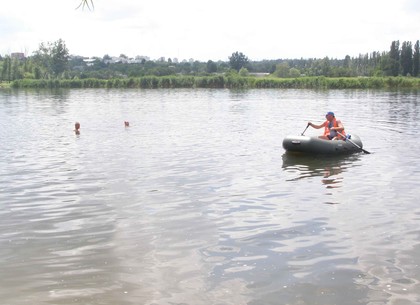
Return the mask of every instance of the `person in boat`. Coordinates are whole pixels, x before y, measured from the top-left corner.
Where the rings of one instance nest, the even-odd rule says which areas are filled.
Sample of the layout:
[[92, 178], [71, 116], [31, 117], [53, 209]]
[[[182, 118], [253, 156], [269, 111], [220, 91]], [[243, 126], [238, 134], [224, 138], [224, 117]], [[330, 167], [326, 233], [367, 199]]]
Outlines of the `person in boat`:
[[313, 124], [312, 122], [308, 122], [308, 125], [316, 129], [320, 129], [320, 128], [324, 127], [324, 133], [321, 137], [320, 135], [319, 138], [329, 140], [342, 140], [345, 138], [345, 134], [344, 127], [341, 121], [336, 119], [334, 113], [329, 111], [326, 115], [326, 121], [323, 123], [319, 125]]
[[80, 133], [80, 124], [81, 123], [77, 122], [75, 124], [75, 130], [74, 131], [76, 135], [79, 135]]

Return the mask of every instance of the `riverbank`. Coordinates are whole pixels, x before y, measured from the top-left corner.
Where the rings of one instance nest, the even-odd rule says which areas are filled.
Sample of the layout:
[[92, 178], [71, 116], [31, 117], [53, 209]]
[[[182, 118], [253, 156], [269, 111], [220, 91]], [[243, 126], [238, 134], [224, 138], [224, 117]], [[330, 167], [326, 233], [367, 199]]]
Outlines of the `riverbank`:
[[166, 88], [226, 88], [230, 89], [237, 88], [269, 88], [310, 89], [397, 89], [401, 88], [420, 89], [420, 78], [400, 77], [365, 77], [343, 78], [311, 77], [289, 78], [259, 77], [253, 77], [251, 76], [243, 77], [235, 75], [233, 76], [218, 75], [216, 76], [166, 76], [162, 77], [152, 76], [148, 76], [137, 78], [99, 79], [70, 79], [38, 80], [28, 79], [16, 80], [10, 83], [0, 83], [1, 88], [9, 87], [16, 88], [139, 88], [143, 89]]
[[0, 89], [5, 88], [10, 88], [11, 87], [11, 83], [7, 82], [0, 82]]

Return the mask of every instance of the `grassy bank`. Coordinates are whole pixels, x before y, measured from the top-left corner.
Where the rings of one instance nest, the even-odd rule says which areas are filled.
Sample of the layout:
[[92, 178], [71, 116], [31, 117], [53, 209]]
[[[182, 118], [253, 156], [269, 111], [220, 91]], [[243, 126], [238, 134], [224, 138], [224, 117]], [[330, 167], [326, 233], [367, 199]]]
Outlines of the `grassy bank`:
[[5, 88], [10, 88], [11, 87], [11, 83], [7, 82], [0, 82], [0, 89]]
[[101, 79], [82, 79], [38, 80], [26, 79], [13, 81], [10, 86], [14, 88], [139, 88], [143, 89], [166, 88], [274, 88], [313, 89], [367, 89], [371, 88], [396, 89], [403, 88], [420, 89], [420, 78], [398, 77], [368, 77], [346, 78], [310, 77], [293, 78], [253, 77], [227, 76], [220, 75], [216, 76], [166, 76], [162, 77], [150, 76], [135, 78], [122, 78], [105, 80]]

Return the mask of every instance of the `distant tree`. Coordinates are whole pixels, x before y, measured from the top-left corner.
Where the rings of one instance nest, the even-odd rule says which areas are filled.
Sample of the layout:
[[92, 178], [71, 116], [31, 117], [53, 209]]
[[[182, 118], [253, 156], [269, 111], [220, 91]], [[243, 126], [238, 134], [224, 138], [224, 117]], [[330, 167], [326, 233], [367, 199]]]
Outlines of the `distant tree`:
[[249, 72], [247, 68], [243, 67], [239, 70], [239, 73], [238, 74], [243, 77], [249, 76]]
[[209, 60], [206, 65], [206, 72], [209, 73], [213, 73], [217, 72], [217, 64], [211, 60]]
[[192, 69], [191, 64], [188, 62], [184, 62], [180, 64], [180, 72], [184, 74], [190, 74]]
[[409, 76], [413, 75], [413, 56], [412, 43], [410, 42], [405, 41], [402, 43], [400, 60], [402, 72], [403, 77], [404, 76]]
[[282, 62], [276, 66], [276, 70], [275, 70], [274, 74], [276, 77], [285, 78], [289, 77], [289, 70], [290, 68], [288, 63], [286, 62]]
[[223, 61], [219, 61], [217, 64], [217, 71], [221, 73], [225, 72], [229, 70], [230, 66], [227, 62]]
[[7, 69], [8, 81], [10, 82], [12, 79], [12, 61], [10, 57], [9, 58], [7, 64]]
[[41, 79], [42, 75], [42, 71], [41, 71], [40, 67], [36, 66], [34, 69], [34, 78], [37, 79]]
[[52, 75], [58, 77], [62, 73], [68, 68], [69, 52], [63, 40], [60, 39], [52, 43], [50, 42], [46, 43], [41, 43], [38, 50], [35, 51], [34, 58], [38, 65], [42, 66], [46, 72], [45, 76]]
[[349, 55], [346, 55], [343, 63], [344, 68], [345, 68], [349, 69], [350, 67], [351, 59]]
[[235, 70], [238, 71], [243, 67], [245, 67], [248, 63], [249, 61], [247, 57], [241, 52], [235, 51], [237, 52], [232, 53], [232, 54], [229, 58], [230, 67]]
[[204, 69], [200, 63], [200, 62], [196, 60], [192, 64], [192, 72], [196, 73], [205, 72]]
[[289, 77], [296, 78], [300, 76], [300, 70], [296, 68], [291, 68], [289, 71]]
[[393, 41], [390, 48], [389, 57], [389, 68], [388, 74], [392, 76], [398, 76], [400, 71], [400, 56], [399, 41]]
[[413, 76], [417, 77], [418, 75], [419, 77], [420, 61], [420, 51], [419, 40], [417, 40], [414, 47], [413, 64]]
[[19, 79], [23, 78], [23, 74], [21, 70], [20, 69], [19, 65], [19, 61], [18, 59], [14, 59], [12, 60], [11, 73], [11, 79], [16, 80], [14, 79]]
[[390, 57], [389, 52], [384, 52], [381, 57], [379, 68], [379, 72], [378, 70], [376, 74], [378, 76], [391, 76], [392, 74], [392, 69], [391, 61]]
[[51, 52], [52, 62], [52, 69], [53, 73], [56, 77], [62, 73], [67, 70], [68, 66], [69, 56], [69, 51], [66, 46], [64, 40], [60, 39], [58, 40], [52, 44]]
[[41, 76], [40, 78], [47, 78], [50, 73], [51, 75], [51, 58], [48, 44], [42, 42], [39, 46], [38, 50], [34, 52], [33, 58], [36, 64], [39, 69]]
[[3, 81], [5, 80], [10, 81], [10, 77], [9, 70], [10, 69], [9, 65], [10, 61], [10, 57], [8, 56], [6, 56], [3, 61], [3, 64], [1, 74], [1, 80]]
[[91, 64], [92, 64], [92, 68], [94, 69], [101, 70], [99, 69], [104, 69], [108, 66], [107, 65], [104, 61], [99, 58], [94, 58], [94, 59]]
[[371, 53], [369, 64], [369, 75], [372, 76], [383, 76], [383, 71], [380, 70], [380, 65], [382, 56], [381, 56], [380, 52], [375, 52], [375, 51]]
[[321, 75], [326, 76], [330, 76], [331, 70], [331, 62], [329, 58], [327, 57], [325, 57], [325, 58], [321, 60]]

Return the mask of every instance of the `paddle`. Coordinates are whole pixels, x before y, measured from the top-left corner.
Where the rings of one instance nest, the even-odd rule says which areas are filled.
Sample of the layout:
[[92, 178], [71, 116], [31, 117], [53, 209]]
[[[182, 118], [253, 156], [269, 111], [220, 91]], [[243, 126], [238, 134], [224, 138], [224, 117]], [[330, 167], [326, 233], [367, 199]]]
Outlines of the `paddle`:
[[300, 134], [303, 136], [309, 126], [309, 122], [306, 127], [302, 133]]
[[345, 140], [346, 141], [348, 141], [358, 148], [366, 154], [370, 154], [370, 152], [364, 149], [354, 142], [345, 136], [341, 133], [337, 131], [338, 134], [342, 136]]

